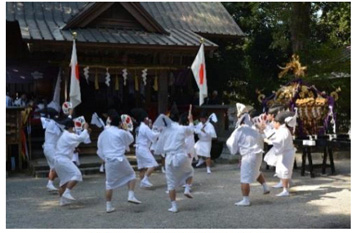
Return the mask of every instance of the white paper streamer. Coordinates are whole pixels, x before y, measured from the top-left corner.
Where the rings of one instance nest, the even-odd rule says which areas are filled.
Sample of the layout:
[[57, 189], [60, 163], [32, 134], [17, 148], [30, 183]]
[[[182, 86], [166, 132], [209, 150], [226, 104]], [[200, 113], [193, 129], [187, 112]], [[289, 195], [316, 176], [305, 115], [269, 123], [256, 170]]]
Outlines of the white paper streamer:
[[147, 80], [147, 70], [149, 69], [146, 69], [142, 70], [142, 76], [143, 84], [146, 85], [147, 83], [146, 78]]
[[106, 71], [105, 84], [108, 86], [110, 86], [110, 82], [111, 78], [110, 80], [109, 68], [106, 68], [107, 73]]
[[89, 76], [89, 66], [86, 67], [82, 70], [84, 70], [84, 74], [87, 84], [89, 84], [89, 80], [88, 82]]
[[123, 74], [122, 73], [124, 84], [125, 87], [127, 83], [127, 78], [128, 72], [127, 74], [127, 69], [126, 68], [122, 70]]

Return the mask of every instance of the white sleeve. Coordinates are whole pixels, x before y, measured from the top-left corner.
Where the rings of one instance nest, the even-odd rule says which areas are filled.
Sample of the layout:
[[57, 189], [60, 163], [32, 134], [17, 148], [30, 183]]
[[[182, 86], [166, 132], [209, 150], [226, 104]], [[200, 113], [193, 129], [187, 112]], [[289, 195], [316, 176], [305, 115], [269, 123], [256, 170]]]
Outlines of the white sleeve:
[[134, 139], [132, 134], [128, 131], [123, 131], [125, 132], [124, 135], [123, 140], [126, 147], [127, 149], [132, 142], [133, 144]]
[[102, 143], [103, 139], [102, 141], [103, 135], [102, 137], [103, 133], [103, 132], [99, 135], [97, 143], [97, 154], [101, 159], [105, 161], [105, 159], [104, 155], [102, 151]]
[[285, 146], [284, 148], [285, 142], [284, 144], [286, 137], [284, 132], [280, 130], [278, 130], [274, 139], [272, 140], [271, 140], [274, 150], [275, 154], [278, 155], [282, 154], [283, 150], [284, 152]]
[[237, 128], [231, 135], [226, 142], [226, 144], [230, 152], [230, 153], [234, 155], [234, 154], [238, 153], [239, 148], [238, 145], [241, 132]]
[[146, 135], [149, 140], [154, 143], [157, 139], [159, 135], [159, 133], [157, 132], [152, 131], [149, 127], [148, 127], [145, 132], [146, 132]]
[[164, 129], [160, 134], [158, 139], [155, 144], [154, 149], [154, 153], [158, 155], [165, 154], [165, 152], [163, 148], [164, 148], [165, 140], [164, 141], [165, 137], [164, 136], [166, 129]]

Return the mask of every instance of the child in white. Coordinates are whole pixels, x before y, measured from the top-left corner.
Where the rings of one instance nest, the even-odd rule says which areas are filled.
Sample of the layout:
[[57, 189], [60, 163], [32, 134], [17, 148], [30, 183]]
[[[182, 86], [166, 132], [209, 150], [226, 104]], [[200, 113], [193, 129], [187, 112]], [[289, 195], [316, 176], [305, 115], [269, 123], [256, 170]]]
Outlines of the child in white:
[[150, 150], [151, 144], [157, 140], [159, 133], [150, 129], [143, 120], [140, 124], [137, 137], [136, 138], [136, 155], [138, 167], [140, 171], [140, 176], [141, 180], [140, 187], [151, 187], [153, 186], [148, 179], [156, 167], [158, 167], [158, 164], [155, 159]]
[[[214, 127], [208, 120], [207, 122], [207, 117], [205, 113], [203, 111], [200, 116], [200, 123], [196, 125], [195, 132], [198, 136], [199, 140], [197, 142], [194, 147], [196, 151], [196, 155], [199, 157], [205, 157], [205, 160], [207, 169], [207, 173], [210, 174], [211, 172], [210, 165], [211, 167], [211, 155], [210, 155], [212, 143], [212, 139], [217, 137]], [[204, 159], [200, 158], [198, 164], [197, 162], [197, 167], [204, 163]]]
[[274, 126], [276, 130], [275, 138], [271, 140], [265, 139], [268, 144], [272, 144], [274, 149], [275, 155], [277, 156], [276, 169], [275, 171], [277, 176], [281, 179], [281, 182], [283, 186], [283, 191], [279, 194], [275, 196], [289, 196], [289, 182], [292, 176], [292, 172], [294, 163], [295, 152], [296, 150], [293, 144], [293, 138], [291, 133], [287, 127], [286, 128], [285, 119], [292, 116], [293, 112], [284, 111], [286, 112], [281, 112], [275, 117], [274, 122]]

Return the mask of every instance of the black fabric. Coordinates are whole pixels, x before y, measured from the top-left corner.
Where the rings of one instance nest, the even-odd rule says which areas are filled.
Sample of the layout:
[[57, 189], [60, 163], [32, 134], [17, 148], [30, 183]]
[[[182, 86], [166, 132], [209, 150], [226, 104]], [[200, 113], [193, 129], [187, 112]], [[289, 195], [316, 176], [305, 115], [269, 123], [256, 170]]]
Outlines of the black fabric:
[[183, 112], [185, 113], [182, 113], [180, 117], [179, 122], [181, 125], [188, 125], [188, 112]]
[[145, 120], [146, 117], [148, 117], [148, 115], [146, 111], [144, 109], [140, 108], [135, 108], [131, 110], [131, 113], [132, 117], [136, 119], [139, 123]]
[[206, 111], [202, 111], [200, 114], [200, 118], [207, 118], [208, 116]]
[[290, 116], [294, 116], [294, 113], [290, 111], [285, 111], [278, 113], [275, 117], [275, 121], [280, 123], [281, 124], [285, 124], [285, 119]]
[[113, 116], [112, 115], [111, 121], [111, 125], [114, 126], [118, 127], [119, 126], [121, 121], [121, 117], [117, 114]]
[[279, 112], [283, 110], [284, 110], [284, 106], [282, 105], [276, 104], [272, 106], [268, 109], [268, 114], [270, 114], [277, 115], [278, 113]]

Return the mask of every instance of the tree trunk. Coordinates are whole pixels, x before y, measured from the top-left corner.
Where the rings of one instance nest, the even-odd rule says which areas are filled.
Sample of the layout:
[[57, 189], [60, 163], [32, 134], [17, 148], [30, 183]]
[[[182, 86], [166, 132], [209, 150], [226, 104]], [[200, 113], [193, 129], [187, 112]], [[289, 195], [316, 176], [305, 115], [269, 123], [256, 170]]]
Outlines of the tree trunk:
[[297, 3], [292, 3], [292, 11], [290, 28], [291, 34], [292, 50], [294, 54], [304, 54], [308, 51], [306, 49], [310, 34], [310, 15], [311, 3], [307, 2], [295, 2]]

